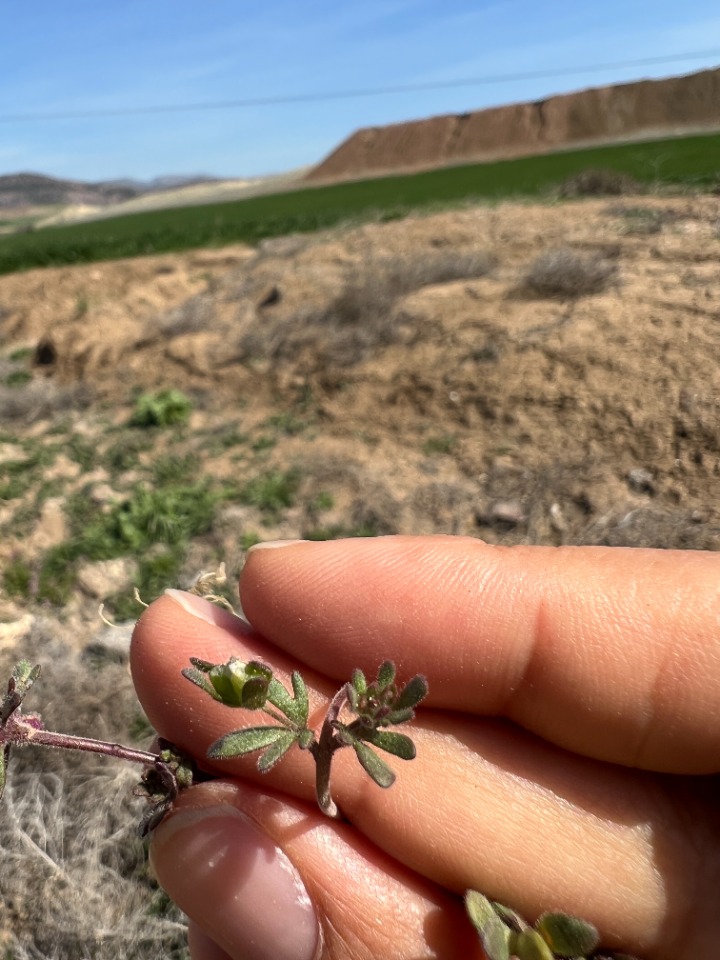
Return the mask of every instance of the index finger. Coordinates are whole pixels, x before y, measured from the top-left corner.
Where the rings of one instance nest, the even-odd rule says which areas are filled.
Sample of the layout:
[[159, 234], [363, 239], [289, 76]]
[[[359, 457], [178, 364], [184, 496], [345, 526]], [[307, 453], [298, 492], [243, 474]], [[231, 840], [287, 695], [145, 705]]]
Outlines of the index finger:
[[423, 672], [430, 681], [429, 705], [481, 714], [502, 715], [562, 747], [602, 760], [661, 771], [700, 774], [720, 771], [720, 557], [713, 553], [594, 547], [497, 547], [467, 537], [387, 537], [327, 542], [295, 542], [272, 548], [262, 545], [251, 550], [240, 581], [242, 607], [254, 627], [273, 643], [311, 666], [342, 681], [357, 666], [372, 672], [383, 659], [394, 659], [404, 674]]

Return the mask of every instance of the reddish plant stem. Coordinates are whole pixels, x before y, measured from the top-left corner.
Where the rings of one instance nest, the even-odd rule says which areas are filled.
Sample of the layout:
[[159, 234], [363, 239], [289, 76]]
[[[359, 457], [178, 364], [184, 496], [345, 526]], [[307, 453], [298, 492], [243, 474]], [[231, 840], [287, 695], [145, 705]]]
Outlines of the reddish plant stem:
[[316, 761], [316, 794], [319, 807], [327, 816], [336, 819], [340, 819], [340, 813], [337, 806], [332, 799], [330, 791], [330, 772], [333, 753], [340, 745], [336, 738], [335, 725], [344, 706], [348, 703], [347, 683], [338, 692], [330, 703], [321, 731], [318, 743], [312, 745], [310, 749]]
[[8, 721], [3, 731], [2, 740], [3, 745], [17, 745], [32, 744], [62, 749], [92, 752], [143, 765], [154, 765], [158, 759], [157, 754], [128, 747], [118, 743], [114, 743], [40, 729], [33, 724], [16, 715]]

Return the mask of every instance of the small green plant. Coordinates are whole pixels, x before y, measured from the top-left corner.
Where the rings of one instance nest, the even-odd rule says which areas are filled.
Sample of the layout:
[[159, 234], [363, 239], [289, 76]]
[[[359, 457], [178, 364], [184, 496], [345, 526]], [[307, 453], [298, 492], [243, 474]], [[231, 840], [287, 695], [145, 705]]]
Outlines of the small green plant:
[[[375, 747], [409, 761], [415, 757], [415, 746], [409, 737], [384, 728], [413, 720], [415, 706], [427, 695], [427, 682], [419, 674], [401, 688], [395, 683], [395, 667], [389, 660], [381, 665], [376, 680], [368, 683], [362, 671], [355, 670], [351, 681], [343, 685], [330, 703], [319, 736], [308, 727], [309, 701], [306, 685], [297, 670], [291, 675], [292, 694], [274, 677], [271, 667], [256, 661], [244, 663], [233, 657], [223, 665], [192, 658], [191, 667], [183, 671], [183, 676], [228, 707], [263, 711], [278, 723], [271, 726], [252, 727], [230, 732], [211, 745], [206, 756], [211, 760], [224, 760], [262, 749], [257, 765], [260, 772], [268, 772], [294, 745], [309, 752], [317, 765], [316, 785], [318, 806], [328, 817], [341, 816], [330, 794], [330, 773], [334, 752], [345, 747], [352, 747], [365, 771], [380, 786], [387, 789], [396, 780], [393, 772], [371, 747]], [[155, 753], [118, 744], [46, 730], [39, 714], [24, 714], [21, 707], [25, 697], [40, 675], [40, 666], [23, 659], [14, 667], [0, 709], [0, 797], [4, 789], [10, 750], [27, 744], [101, 754], [144, 766], [140, 788], [151, 804], [139, 827], [143, 837], [161, 822], [181, 790], [208, 776], [199, 773], [192, 760], [171, 743], [161, 739]], [[340, 719], [343, 712], [355, 715], [355, 720]]]
[[430, 437], [424, 442], [422, 450], [426, 456], [444, 455], [451, 454], [456, 444], [456, 439], [453, 435], [444, 434], [446, 435]]
[[15, 598], [21, 598], [26, 599], [29, 597], [31, 590], [32, 571], [26, 561], [19, 557], [14, 557], [7, 564], [3, 573], [3, 583], [8, 596]]
[[247, 484], [241, 494], [241, 500], [272, 516], [276, 516], [284, 509], [290, 507], [294, 504], [300, 478], [297, 470], [282, 471], [273, 470], [256, 477]]
[[[183, 671], [184, 676], [218, 701], [229, 707], [262, 710], [277, 723], [272, 725], [246, 728], [226, 734], [210, 746], [207, 756], [212, 760], [224, 760], [262, 750], [256, 766], [260, 772], [268, 772], [294, 746], [310, 752], [316, 764], [316, 795], [319, 808], [330, 818], [341, 816], [330, 794], [330, 774], [333, 755], [339, 749], [352, 746], [362, 767], [380, 787], [389, 788], [395, 780], [395, 774], [371, 747], [377, 748], [406, 760], [415, 758], [415, 747], [410, 737], [383, 728], [408, 722], [414, 718], [414, 707], [427, 695], [427, 681], [418, 674], [400, 689], [395, 682], [395, 665], [388, 660], [379, 667], [377, 679], [369, 683], [361, 670], [355, 670], [351, 681], [343, 685], [330, 703], [319, 737], [308, 726], [309, 702], [305, 683], [297, 670], [291, 674], [292, 696], [273, 676], [271, 668], [260, 662], [243, 663], [234, 657], [222, 665], [192, 658], [192, 667]], [[349, 722], [340, 719], [344, 710], [357, 718]]]
[[477, 891], [469, 890], [465, 896], [466, 912], [477, 931], [488, 960], [509, 960], [514, 957], [520, 960], [555, 960], [560, 957], [572, 960], [634, 960], [630, 955], [597, 951], [599, 940], [598, 932], [592, 924], [573, 916], [558, 912], [547, 912], [541, 915], [534, 927], [530, 926], [512, 909], [491, 901]]
[[13, 371], [6, 376], [4, 382], [5, 386], [10, 387], [18, 387], [23, 386], [32, 380], [32, 374], [26, 370], [19, 369]]
[[144, 428], [151, 427], [163, 427], [187, 423], [192, 409], [191, 401], [183, 392], [176, 389], [169, 389], [151, 393], [144, 393], [135, 401], [135, 408], [130, 421], [130, 425]]

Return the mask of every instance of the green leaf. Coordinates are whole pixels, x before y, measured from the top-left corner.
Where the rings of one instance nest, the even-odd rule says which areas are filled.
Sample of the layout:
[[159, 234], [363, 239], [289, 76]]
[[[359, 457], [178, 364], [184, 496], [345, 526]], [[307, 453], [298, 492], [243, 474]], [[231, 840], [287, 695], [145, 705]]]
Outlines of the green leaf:
[[237, 756], [241, 756], [272, 744], [289, 732], [284, 727], [276, 726], [261, 726], [235, 731], [227, 734], [215, 741], [208, 750], [207, 755], [210, 759], [227, 759]]
[[367, 681], [362, 670], [358, 669], [355, 669], [352, 676], [352, 685], [356, 692], [361, 696], [367, 692]]
[[476, 891], [468, 890], [465, 895], [465, 904], [468, 915], [479, 935], [483, 947], [490, 960], [509, 960], [510, 954], [509, 946], [510, 932], [502, 922], [493, 908], [492, 904], [481, 894]]
[[553, 954], [550, 948], [539, 934], [530, 928], [518, 934], [515, 934], [511, 940], [511, 949], [516, 956], [521, 960], [554, 960]]
[[415, 707], [428, 693], [428, 684], [426, 678], [421, 675], [417, 675], [408, 681], [399, 694], [393, 706], [395, 710], [402, 710]]
[[7, 691], [0, 704], [0, 724], [4, 723], [20, 705], [40, 673], [40, 665], [33, 666], [29, 660], [24, 659], [14, 665], [8, 684]]
[[529, 928], [529, 926], [517, 912], [508, 907], [496, 902], [492, 902], [492, 906], [494, 910], [499, 917], [512, 932], [519, 933]]
[[535, 928], [541, 935], [553, 952], [561, 957], [574, 957], [593, 952], [599, 943], [599, 935], [597, 929], [591, 924], [579, 918], [561, 913], [544, 913], [537, 921]]
[[291, 677], [294, 695], [294, 699], [286, 689], [278, 680], [274, 679], [270, 682], [267, 699], [283, 713], [296, 727], [307, 727], [309, 707], [307, 689], [301, 675], [294, 671]]
[[16, 663], [12, 671], [12, 676], [15, 681], [16, 689], [20, 690], [24, 695], [30, 688], [40, 674], [40, 665], [33, 665], [31, 661], [24, 659]]
[[223, 702], [221, 697], [216, 691], [206, 674], [201, 672], [199, 669], [187, 668], [181, 671], [184, 677], [199, 687], [217, 701]]
[[363, 739], [371, 743], [375, 746], [387, 752], [406, 760], [414, 759], [416, 755], [416, 750], [413, 741], [408, 737], [399, 733], [375, 730], [371, 730], [363, 736]]
[[380, 687], [387, 687], [395, 680], [396, 669], [394, 663], [388, 660], [381, 664], [378, 672], [377, 683]]
[[416, 712], [411, 708], [407, 708], [400, 710], [392, 710], [378, 722], [378, 725], [383, 726], [392, 726], [401, 724], [413, 720]]
[[306, 727], [307, 725], [309, 710], [309, 702], [307, 688], [301, 675], [296, 670], [291, 675], [294, 697], [294, 713], [291, 717], [299, 726]]
[[363, 742], [354, 742], [353, 747], [362, 766], [373, 780], [382, 788], [388, 788], [395, 782], [395, 775], [388, 765], [369, 748]]
[[297, 741], [297, 733], [286, 729], [275, 741], [259, 758], [257, 764], [258, 770], [263, 773], [268, 772], [284, 755]]

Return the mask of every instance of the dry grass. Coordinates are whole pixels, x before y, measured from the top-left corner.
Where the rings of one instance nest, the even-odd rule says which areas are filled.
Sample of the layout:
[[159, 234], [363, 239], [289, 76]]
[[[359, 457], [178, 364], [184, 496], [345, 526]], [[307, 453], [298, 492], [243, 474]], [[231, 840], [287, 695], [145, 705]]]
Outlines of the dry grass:
[[569, 199], [583, 197], [593, 197], [631, 195], [643, 193], [645, 189], [640, 183], [628, 175], [617, 170], [598, 168], [583, 171], [567, 178], [561, 185], [559, 191], [560, 198]]
[[85, 408], [91, 403], [91, 393], [85, 384], [78, 384], [68, 387], [58, 387], [53, 382], [42, 377], [37, 377], [19, 387], [0, 387], [0, 422], [21, 421], [27, 423], [54, 416], [60, 411]]
[[[0, 806], [0, 848], [4, 852], [0, 869], [0, 955], [17, 960], [183, 960], [187, 957], [184, 918], [166, 900], [147, 873], [143, 845], [135, 833], [141, 801], [131, 796], [138, 772], [103, 758], [26, 747], [12, 754], [6, 791]], [[48, 727], [127, 741], [131, 722], [139, 713], [126, 668], [114, 665], [94, 669], [65, 648], [57, 646], [40, 630], [24, 643], [21, 654], [42, 662], [43, 674], [31, 694], [28, 709], [40, 709]], [[7, 676], [13, 659], [6, 654], [2, 658], [2, 677]]]
[[536, 258], [530, 266], [522, 279], [520, 287], [524, 293], [541, 297], [575, 298], [600, 293], [607, 289], [615, 279], [617, 274], [617, 264], [599, 255], [586, 255], [580, 254], [570, 248], [560, 247], [545, 252]]
[[274, 324], [269, 323], [243, 336], [241, 351], [245, 356], [284, 360], [306, 353], [319, 366], [348, 367], [360, 362], [377, 351], [397, 342], [414, 343], [422, 333], [399, 307], [402, 298], [417, 290], [433, 285], [483, 277], [493, 269], [494, 260], [484, 252], [459, 252], [443, 251], [421, 255], [380, 258], [363, 265], [350, 275], [338, 296], [325, 306]]

